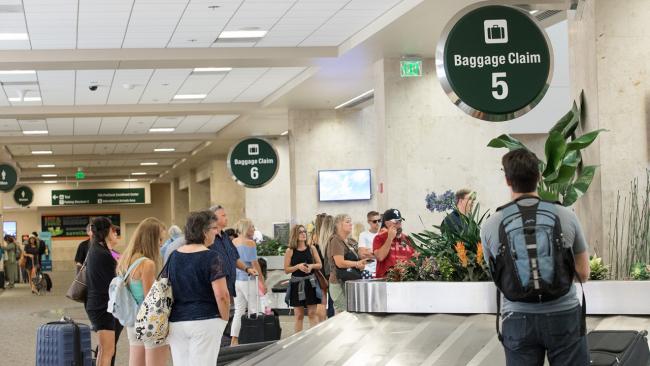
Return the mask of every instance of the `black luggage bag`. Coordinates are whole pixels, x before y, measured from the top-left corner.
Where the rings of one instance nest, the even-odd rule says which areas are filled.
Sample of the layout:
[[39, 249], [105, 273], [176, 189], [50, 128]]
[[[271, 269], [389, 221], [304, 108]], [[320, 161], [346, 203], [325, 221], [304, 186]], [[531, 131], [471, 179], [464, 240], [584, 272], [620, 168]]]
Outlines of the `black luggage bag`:
[[[5, 289], [5, 273], [4, 271], [0, 271], [0, 289]], [[2, 260], [1, 258], [0, 256], [0, 260]]]
[[[274, 312], [270, 316], [262, 313], [242, 315], [241, 320], [241, 327], [239, 337], [239, 344], [245, 344], [279, 340], [281, 337], [281, 328], [278, 314]], [[258, 294], [257, 301], [257, 307], [261, 306], [259, 299], [258, 286], [258, 278], [256, 278], [255, 284], [256, 286], [255, 293]], [[250, 286], [252, 281], [248, 281]]]
[[42, 325], [37, 332], [36, 359], [36, 366], [92, 366], [91, 335], [89, 326], [75, 322], [69, 319], [64, 318], [62, 321], [52, 322]]
[[587, 336], [587, 340], [590, 354], [591, 366], [608, 366], [612, 365], [629, 366], [647, 366], [650, 359], [650, 351], [648, 346], [647, 331], [627, 331], [605, 330], [603, 331], [592, 331]]

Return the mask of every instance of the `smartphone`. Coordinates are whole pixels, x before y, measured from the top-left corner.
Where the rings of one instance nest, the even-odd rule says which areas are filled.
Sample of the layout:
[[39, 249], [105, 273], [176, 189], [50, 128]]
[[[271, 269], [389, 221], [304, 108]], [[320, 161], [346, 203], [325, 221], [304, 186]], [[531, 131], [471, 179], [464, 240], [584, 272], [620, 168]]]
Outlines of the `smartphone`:
[[371, 263], [375, 261], [374, 259], [368, 259], [367, 258], [366, 263]]

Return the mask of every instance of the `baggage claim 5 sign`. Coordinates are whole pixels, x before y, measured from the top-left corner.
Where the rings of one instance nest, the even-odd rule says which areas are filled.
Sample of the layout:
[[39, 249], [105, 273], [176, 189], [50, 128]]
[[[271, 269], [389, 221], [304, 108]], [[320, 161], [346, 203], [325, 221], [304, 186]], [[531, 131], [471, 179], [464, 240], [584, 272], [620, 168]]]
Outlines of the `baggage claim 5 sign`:
[[546, 34], [538, 25], [537, 21], [524, 10], [508, 6], [496, 5], [473, 5], [462, 10], [446, 25], [436, 51], [436, 70], [442, 86], [453, 103], [471, 116], [488, 121], [505, 121], [521, 116], [529, 111], [540, 102], [548, 89], [552, 76], [553, 62], [551, 46]]

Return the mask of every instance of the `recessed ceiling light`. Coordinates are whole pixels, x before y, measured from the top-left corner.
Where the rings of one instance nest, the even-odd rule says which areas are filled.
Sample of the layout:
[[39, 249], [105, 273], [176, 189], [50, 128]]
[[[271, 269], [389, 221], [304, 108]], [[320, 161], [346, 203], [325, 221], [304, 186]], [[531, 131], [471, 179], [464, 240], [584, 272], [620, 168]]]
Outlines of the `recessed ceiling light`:
[[55, 164], [38, 164], [37, 167], [40, 168], [54, 168], [55, 166]]
[[143, 175], [147, 175], [147, 173], [145, 172], [135, 172], [131, 173], [131, 175], [138, 176]]
[[32, 74], [36, 74], [36, 71], [34, 70], [0, 70], [0, 75], [21, 75]]
[[43, 135], [48, 134], [48, 131], [46, 130], [24, 130], [23, 133], [25, 135]]
[[12, 97], [8, 98], [9, 103], [10, 102], [39, 102], [41, 101], [41, 97], [25, 97], [21, 99], [20, 97]]
[[171, 152], [175, 151], [175, 148], [156, 148], [155, 147], [154, 152]]
[[55, 184], [59, 182], [55, 180], [47, 180], [42, 183], [49, 184]]
[[151, 128], [150, 127], [149, 132], [171, 132], [175, 131], [175, 128], [171, 127], [167, 127], [163, 128]]
[[283, 136], [288, 135], [289, 131], [287, 130], [283, 132], [282, 131], [281, 136]]
[[128, 178], [123, 180], [125, 181], [123, 182], [137, 182], [138, 180], [139, 179], [132, 178]]
[[41, 176], [45, 178], [57, 177], [59, 175], [55, 174], [42, 174]]
[[256, 38], [260, 38], [264, 37], [268, 32], [264, 30], [240, 30], [238, 31], [225, 31], [220, 34], [218, 38], [221, 39], [231, 39], [236, 38], [234, 39]]
[[207, 67], [203, 68], [194, 68], [193, 72], [197, 73], [201, 73], [206, 72], [206, 73], [211, 72], [228, 72], [232, 70], [232, 68], [228, 67]]
[[27, 33], [0, 33], [0, 41], [22, 40], [29, 40], [29, 37]]
[[34, 155], [47, 155], [52, 154], [52, 151], [50, 150], [35, 150], [31, 152]]
[[176, 95], [172, 98], [175, 100], [179, 100], [196, 99], [203, 99], [208, 96], [207, 95], [207, 94], [178, 94], [180, 95]]
[[154, 166], [158, 165], [158, 162], [141, 162], [140, 165], [143, 166]]

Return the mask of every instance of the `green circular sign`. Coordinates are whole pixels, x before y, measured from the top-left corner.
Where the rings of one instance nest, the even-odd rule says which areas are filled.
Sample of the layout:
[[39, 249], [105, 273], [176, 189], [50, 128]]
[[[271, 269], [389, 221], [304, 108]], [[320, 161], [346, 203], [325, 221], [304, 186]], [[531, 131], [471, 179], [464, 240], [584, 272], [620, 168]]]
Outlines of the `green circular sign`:
[[438, 44], [436, 54], [436, 70], [443, 88], [454, 104], [473, 117], [489, 121], [504, 121], [519, 117], [526, 113], [539, 103], [548, 89], [552, 76], [553, 63], [552, 50], [547, 35], [540, 27], [535, 19], [522, 9], [501, 5], [479, 5], [466, 7], [448, 23]]
[[14, 191], [14, 195], [13, 196], [16, 203], [22, 206], [28, 206], [33, 202], [33, 198], [34, 194], [31, 188], [30, 188], [26, 186], [21, 186]]
[[279, 164], [278, 155], [274, 147], [266, 140], [259, 138], [249, 138], [239, 142], [230, 150], [227, 161], [229, 169], [235, 181], [244, 186], [250, 188], [258, 188], [264, 186], [273, 179], [278, 170]]
[[6, 164], [0, 164], [0, 191], [6, 191], [4, 192], [11, 191], [17, 183], [17, 173], [14, 167], [10, 165]]

